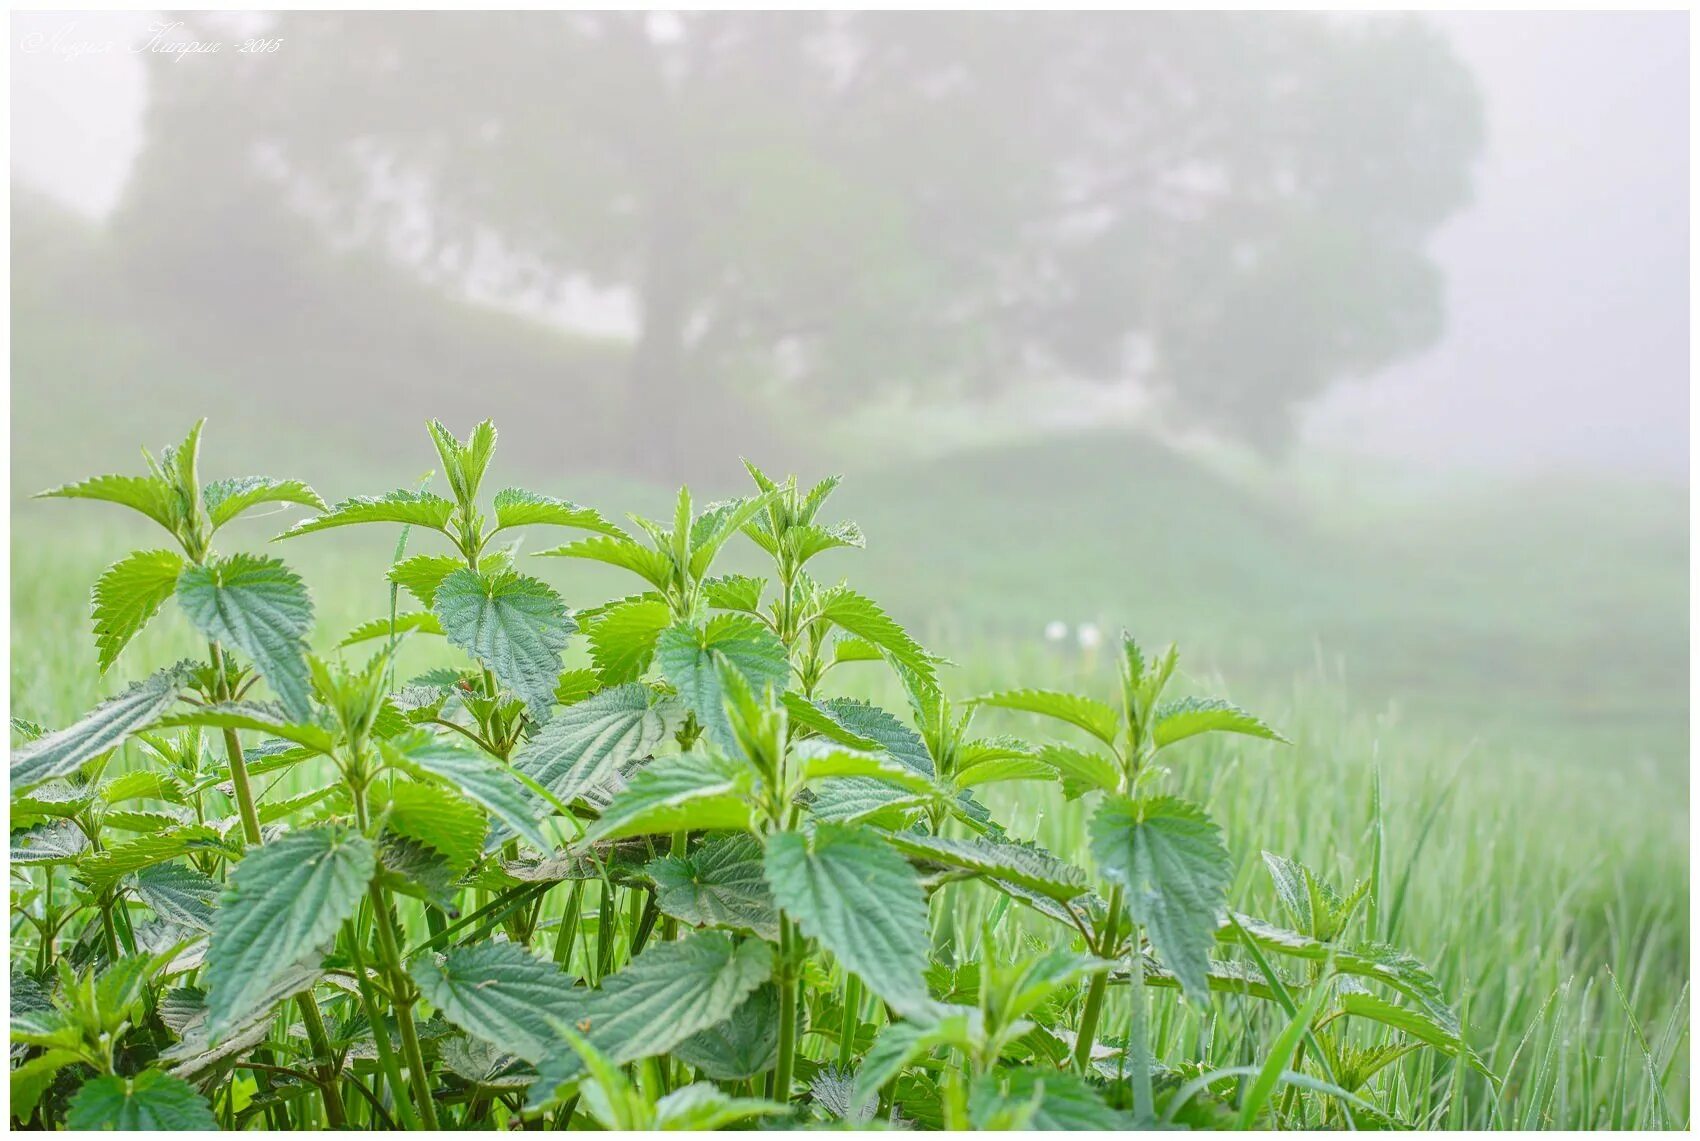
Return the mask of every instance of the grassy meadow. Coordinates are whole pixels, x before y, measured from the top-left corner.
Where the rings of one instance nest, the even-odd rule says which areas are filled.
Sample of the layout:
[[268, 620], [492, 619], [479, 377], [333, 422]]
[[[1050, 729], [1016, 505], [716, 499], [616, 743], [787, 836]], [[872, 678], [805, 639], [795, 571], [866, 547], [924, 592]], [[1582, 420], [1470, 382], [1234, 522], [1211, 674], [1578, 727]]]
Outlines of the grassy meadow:
[[[1689, 1123], [1686, 494], [1678, 489], [1538, 486], [1383, 490], [1373, 498], [1321, 482], [1260, 480], [1108, 434], [915, 461], [851, 476], [831, 506], [862, 524], [869, 548], [823, 558], [821, 574], [849, 573], [954, 667], [945, 674], [957, 695], [1008, 685], [1061, 685], [1109, 693], [1113, 671], [1107, 656], [1040, 636], [1047, 621], [1130, 627], [1145, 643], [1180, 642], [1184, 686], [1228, 695], [1281, 728], [1293, 744], [1193, 742], [1174, 751], [1179, 783], [1221, 823], [1240, 870], [1230, 898], [1251, 915], [1276, 912], [1262, 849], [1305, 860], [1344, 886], [1374, 874], [1381, 935], [1425, 960], [1463, 1011], [1470, 1042], [1502, 1080], [1497, 1087], [1421, 1050], [1377, 1078], [1400, 1118], [1428, 1127], [1679, 1128]], [[101, 504], [16, 503], [12, 553], [12, 714], [57, 725], [155, 663], [196, 648], [175, 617], [145, 631], [108, 678], [97, 677], [87, 618], [87, 590], [106, 563], [153, 536]], [[314, 592], [321, 652], [353, 623], [385, 613], [391, 535], [358, 529], [272, 548], [300, 571]], [[1266, 1004], [1223, 1001], [1206, 1022], [1164, 992], [1153, 1009], [1160, 1057], [1236, 1066], [1283, 1024]], [[1015, 784], [989, 798], [1014, 835], [1084, 862], [1086, 809], [1049, 789]], [[1053, 934], [969, 887], [938, 913], [935, 943], [967, 955], [986, 937], [1003, 947]], [[541, 478], [529, 485], [603, 507], [660, 510], [663, 490], [607, 481]], [[526, 565], [579, 606], [627, 592], [617, 575], [549, 560]], [[900, 693], [872, 666], [836, 671], [828, 689], [901, 709]], [[291, 464], [329, 499], [390, 487], [346, 474], [331, 481]], [[236, 523], [223, 546], [262, 545], [280, 519]], [[237, 474], [214, 423], [203, 453], [210, 476]], [[435, 665], [442, 649], [417, 640], [403, 651], [403, 672]], [[1125, 1006], [1110, 1007], [1110, 1034], [1126, 1030]], [[14, 473], [16, 494], [50, 482]], [[495, 481], [523, 481], [498, 458]], [[1011, 717], [997, 727], [1018, 733], [1034, 727]]]

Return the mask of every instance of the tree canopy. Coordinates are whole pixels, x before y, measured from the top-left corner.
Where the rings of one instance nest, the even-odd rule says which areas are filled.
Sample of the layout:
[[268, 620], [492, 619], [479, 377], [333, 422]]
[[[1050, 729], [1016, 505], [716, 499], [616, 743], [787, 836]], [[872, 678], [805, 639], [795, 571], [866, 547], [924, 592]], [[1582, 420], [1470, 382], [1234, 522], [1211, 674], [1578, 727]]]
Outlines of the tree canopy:
[[[767, 13], [631, 14], [309, 13], [283, 13], [268, 31], [285, 45], [265, 59], [228, 55], [155, 66], [149, 149], [131, 189], [131, 218], [175, 229], [176, 258], [214, 249], [220, 227], [162, 212], [164, 203], [194, 201], [223, 213], [267, 210], [289, 234], [375, 250], [442, 286], [509, 298], [550, 296], [570, 284], [601, 297], [601, 311], [633, 337], [624, 379], [626, 416], [645, 429], [634, 465], [686, 447], [691, 418], [729, 392], [835, 407], [892, 387], [963, 395], [1058, 377], [1138, 385], [1182, 419], [1276, 450], [1304, 399], [1430, 345], [1442, 327], [1442, 279], [1425, 246], [1436, 227], [1466, 200], [1482, 130], [1475, 83], [1438, 33], [1415, 19], [1284, 15]], [[235, 141], [218, 171], [204, 153], [186, 170], [182, 150], [218, 136]]]

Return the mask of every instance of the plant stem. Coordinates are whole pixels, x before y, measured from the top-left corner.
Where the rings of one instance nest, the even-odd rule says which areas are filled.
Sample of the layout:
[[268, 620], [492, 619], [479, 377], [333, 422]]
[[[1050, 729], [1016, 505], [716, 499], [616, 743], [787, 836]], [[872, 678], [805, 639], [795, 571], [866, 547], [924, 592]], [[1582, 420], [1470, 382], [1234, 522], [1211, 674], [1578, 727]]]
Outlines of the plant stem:
[[429, 1080], [412, 1015], [413, 996], [411, 981], [401, 966], [398, 939], [395, 932], [386, 891], [374, 882], [369, 888], [380, 955], [389, 977], [393, 1011], [395, 1015], [416, 1104], [424, 1128], [431, 1131], [439, 1129]]
[[[223, 735], [235, 795], [247, 843], [257, 845], [262, 842], [262, 835], [253, 798], [243, 751], [235, 729], [225, 727]], [[217, 642], [211, 642], [209, 648], [215, 680], [215, 697], [221, 701], [230, 699], [222, 649]]]
[[777, 1060], [769, 1096], [774, 1100], [783, 1103], [789, 1103], [795, 1060], [795, 1037], [798, 989], [800, 984], [792, 957], [797, 936], [792, 921], [782, 915], [780, 931], [778, 986], [780, 993]]
[[[1074, 1059], [1075, 1067], [1083, 1073], [1089, 1069], [1108, 981], [1106, 971], [1094, 975], [1088, 990], [1077, 1031], [1077, 1038]], [[1115, 952], [1123, 895], [1122, 888], [1118, 885], [1112, 888], [1108, 904], [1107, 925], [1096, 950], [1104, 958]]]
[[858, 976], [846, 973], [843, 1017], [841, 1024], [838, 1062], [841, 1069], [848, 1069], [854, 1059], [854, 1046], [860, 1027], [860, 1010], [862, 999], [861, 984]]
[[[415, 998], [412, 982], [403, 968], [399, 937], [396, 931], [387, 890], [374, 880], [368, 886], [382, 968], [386, 977], [416, 1106], [424, 1128], [433, 1131], [439, 1128], [430, 1084], [412, 1015], [412, 1008]], [[356, 784], [351, 788], [357, 822], [363, 832], [370, 828], [364, 786]], [[382, 1035], [382, 1028], [374, 1023], [374, 1034]]]
[[379, 1007], [364, 965], [359, 931], [351, 924], [349, 945], [355, 968], [357, 985], [373, 1034], [381, 1066], [389, 1083], [392, 1096], [407, 1128], [417, 1130], [419, 1123], [407, 1094], [388, 1034], [384, 1029]]

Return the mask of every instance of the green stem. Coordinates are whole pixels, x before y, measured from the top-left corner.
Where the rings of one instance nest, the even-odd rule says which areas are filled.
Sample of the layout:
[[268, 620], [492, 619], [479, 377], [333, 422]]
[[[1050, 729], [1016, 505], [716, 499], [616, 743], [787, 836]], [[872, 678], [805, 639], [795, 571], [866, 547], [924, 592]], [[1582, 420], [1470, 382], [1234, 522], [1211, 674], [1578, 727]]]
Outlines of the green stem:
[[[381, 966], [386, 977], [415, 1102], [423, 1128], [433, 1131], [439, 1129], [429, 1078], [412, 1015], [412, 1007], [416, 997], [410, 979], [403, 968], [399, 937], [396, 931], [387, 890], [374, 880], [367, 887], [372, 908]], [[368, 830], [369, 824], [364, 787], [356, 784], [352, 789], [356, 819], [362, 831]], [[382, 1034], [381, 1026], [374, 1023], [374, 1034]]]
[[347, 1124], [346, 1114], [327, 1032], [316, 1002], [309, 991], [297, 996], [297, 1004], [314, 1056], [318, 1061], [315, 1071], [322, 1093], [327, 1122], [331, 1128], [344, 1128]]
[[[223, 735], [233, 786], [246, 840], [250, 844], [257, 845], [262, 842], [262, 835], [245, 763], [245, 757], [236, 732], [233, 728], [224, 728]], [[230, 698], [222, 650], [217, 642], [211, 642], [209, 647], [215, 682], [215, 697], [222, 702]]]
[[795, 1061], [795, 1040], [797, 1001], [800, 981], [797, 977], [793, 955], [797, 934], [790, 919], [781, 917], [778, 984], [780, 993], [777, 1060], [769, 1095], [774, 1101], [789, 1103]]
[[[1088, 990], [1078, 1027], [1074, 1060], [1075, 1068], [1085, 1073], [1089, 1068], [1091, 1056], [1096, 1043], [1096, 1035], [1107, 987], [1107, 971], [1094, 975]], [[1112, 889], [1108, 904], [1107, 925], [1096, 949], [1100, 956], [1109, 957], [1115, 951], [1123, 894], [1119, 885]]]
[[407, 1128], [416, 1130], [420, 1125], [409, 1100], [389, 1036], [384, 1029], [379, 1006], [364, 965], [360, 933], [351, 925], [349, 942], [356, 975], [357, 987], [373, 1033], [380, 1063], [390, 1087], [392, 1096]]
[[414, 998], [411, 981], [401, 966], [399, 945], [386, 891], [374, 882], [369, 886], [379, 950], [392, 996], [392, 1009], [396, 1019], [415, 1102], [423, 1127], [428, 1130], [439, 1130], [430, 1083], [412, 1014]]
[[860, 1026], [860, 1009], [862, 1001], [861, 983], [857, 975], [846, 973], [843, 1017], [841, 1024], [838, 1063], [841, 1069], [848, 1070], [854, 1059], [854, 1049]]

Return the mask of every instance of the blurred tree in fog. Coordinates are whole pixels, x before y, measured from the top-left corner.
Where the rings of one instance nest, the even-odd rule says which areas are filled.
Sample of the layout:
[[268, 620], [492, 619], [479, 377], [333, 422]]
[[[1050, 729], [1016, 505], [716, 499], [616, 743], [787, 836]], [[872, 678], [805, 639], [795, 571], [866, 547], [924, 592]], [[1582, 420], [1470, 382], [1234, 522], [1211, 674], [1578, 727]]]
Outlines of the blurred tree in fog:
[[[223, 305], [235, 244], [283, 265], [310, 245], [373, 250], [446, 289], [534, 299], [573, 283], [601, 290], [632, 318], [623, 400], [634, 466], [656, 471], [688, 455], [687, 432], [731, 392], [748, 402], [801, 397], [827, 408], [897, 385], [968, 395], [1000, 385], [1062, 376], [1139, 384], [1183, 418], [1273, 449], [1285, 442], [1295, 405], [1326, 387], [1429, 345], [1441, 329], [1441, 279], [1423, 246], [1435, 227], [1465, 201], [1481, 131], [1476, 87], [1440, 36], [1415, 20], [1266, 15], [522, 14], [297, 12], [275, 19], [283, 50], [260, 59], [229, 54], [154, 65], [148, 137], [120, 230], [201, 281], [199, 304]], [[289, 304], [290, 278], [272, 273], [274, 298], [240, 291], [239, 303]]]

